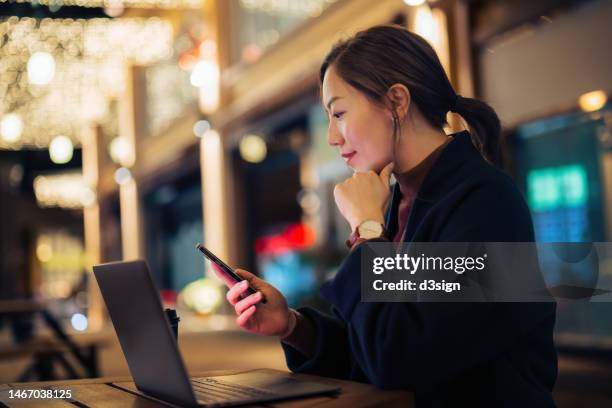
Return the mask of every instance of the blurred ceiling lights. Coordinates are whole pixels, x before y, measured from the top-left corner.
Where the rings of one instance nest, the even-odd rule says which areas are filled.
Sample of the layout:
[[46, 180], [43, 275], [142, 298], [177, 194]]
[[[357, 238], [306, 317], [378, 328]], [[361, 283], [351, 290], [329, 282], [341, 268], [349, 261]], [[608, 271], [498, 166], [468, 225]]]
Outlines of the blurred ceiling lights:
[[49, 154], [52, 161], [57, 164], [63, 164], [67, 163], [72, 159], [73, 155], [74, 147], [72, 141], [68, 137], [61, 135], [52, 139], [52, 140], [49, 146]]
[[607, 102], [607, 97], [606, 93], [602, 90], [598, 90], [589, 92], [582, 94], [579, 98], [579, 105], [582, 110], [586, 112], [591, 112], [599, 110], [605, 106]]
[[406, 5], [411, 6], [419, 6], [423, 5], [426, 1], [427, 0], [403, 0]]
[[295, 15], [300, 16], [307, 15], [311, 17], [319, 16], [329, 5], [336, 2], [338, 0], [304, 0], [298, 1], [276, 0], [239, 0], [242, 7], [248, 10], [257, 10], [272, 15]]
[[197, 102], [198, 96], [198, 91], [190, 84], [189, 77], [189, 73], [181, 69], [177, 64], [174, 57], [156, 64], [147, 66], [145, 70], [146, 83], [145, 87], [146, 95], [145, 107], [146, 119], [146, 132], [150, 135], [156, 135], [162, 132], [170, 126], [189, 109], [192, 109]]
[[239, 147], [239, 151], [242, 158], [246, 161], [252, 163], [258, 163], [264, 160], [267, 154], [267, 147], [264, 140], [261, 136], [250, 134], [245, 136], [240, 140]]
[[75, 145], [79, 145], [78, 134], [84, 125], [103, 118], [108, 114], [108, 101], [119, 96], [125, 88], [127, 62], [139, 65], [150, 65], [168, 58], [173, 54], [173, 36], [171, 23], [160, 18], [84, 19], [44, 19], [22, 18], [14, 17], [0, 19], [0, 83], [0, 117], [4, 118], [14, 113], [25, 119], [20, 131], [13, 116], [9, 123], [7, 133], [0, 138], [0, 149], [39, 148], [47, 147], [53, 137], [59, 134], [68, 136]]
[[82, 175], [80, 172], [66, 172], [61, 174], [37, 176], [34, 180], [33, 185], [37, 203], [42, 207], [58, 207], [72, 209], [76, 209], [93, 204], [96, 199], [95, 194], [91, 188], [86, 184]]
[[94, 7], [113, 8], [148, 8], [171, 9], [196, 9], [202, 6], [202, 0], [33, 0], [0, 0], [0, 3], [15, 1], [17, 3], [28, 3], [44, 5], [49, 7], [66, 6]]

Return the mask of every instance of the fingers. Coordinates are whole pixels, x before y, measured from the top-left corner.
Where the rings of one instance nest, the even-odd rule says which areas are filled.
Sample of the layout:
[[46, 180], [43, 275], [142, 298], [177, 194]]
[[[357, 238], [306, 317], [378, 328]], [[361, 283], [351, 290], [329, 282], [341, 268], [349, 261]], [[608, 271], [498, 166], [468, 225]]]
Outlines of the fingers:
[[239, 276], [247, 281], [251, 284], [257, 281], [258, 280], [257, 276], [245, 270], [241, 269], [236, 269], [235, 271]]
[[[270, 286], [268, 283], [252, 273], [245, 270], [240, 269], [236, 269], [236, 273], [245, 280], [249, 282], [249, 286], [255, 290], [266, 292], [268, 287]], [[267, 297], [262, 294], [262, 298], [261, 303], [266, 304], [268, 301]]]
[[248, 281], [244, 280], [240, 282], [233, 285], [226, 294], [226, 298], [230, 304], [235, 305], [240, 300], [242, 295], [246, 292], [249, 286]]
[[387, 186], [388, 186], [390, 181], [390, 177], [394, 167], [394, 163], [392, 162], [391, 162], [382, 169], [380, 173], [380, 177], [383, 183]]
[[242, 278], [249, 283], [247, 285], [256, 290], [261, 290], [264, 286], [265, 288], [265, 282], [255, 275], [245, 270], [240, 269], [236, 269], [235, 272]]
[[248, 308], [241, 314], [237, 317], [236, 321], [238, 325], [242, 327], [246, 324], [250, 317], [252, 317], [256, 310], [256, 307], [253, 305]]
[[262, 300], [263, 297], [261, 292], [257, 292], [257, 293], [250, 295], [243, 299], [237, 302], [234, 306], [235, 310], [238, 315], [242, 314], [245, 310]]

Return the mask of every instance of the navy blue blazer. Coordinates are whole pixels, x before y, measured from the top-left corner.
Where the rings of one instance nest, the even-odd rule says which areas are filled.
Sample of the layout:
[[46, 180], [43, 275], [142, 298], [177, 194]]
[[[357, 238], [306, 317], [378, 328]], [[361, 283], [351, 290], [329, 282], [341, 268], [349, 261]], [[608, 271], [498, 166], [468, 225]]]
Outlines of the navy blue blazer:
[[[309, 308], [300, 308], [300, 312], [312, 320], [317, 330], [315, 354], [309, 359], [288, 344], [282, 343], [288, 367], [294, 371], [370, 383], [384, 389], [401, 389], [414, 391], [417, 407], [549, 407], [554, 405], [551, 393], [557, 374], [557, 358], [553, 340], [555, 317], [555, 303], [360, 303], [360, 250], [359, 246], [346, 257], [334, 279], [322, 285], [321, 294], [333, 306], [331, 315]], [[437, 159], [423, 181], [412, 206], [404, 237], [405, 242], [534, 242], [534, 233], [530, 213], [522, 195], [510, 177], [484, 160], [473, 144], [469, 133], [464, 131], [456, 134]], [[399, 202], [399, 188], [395, 184], [386, 221], [387, 230], [397, 229], [397, 206]]]

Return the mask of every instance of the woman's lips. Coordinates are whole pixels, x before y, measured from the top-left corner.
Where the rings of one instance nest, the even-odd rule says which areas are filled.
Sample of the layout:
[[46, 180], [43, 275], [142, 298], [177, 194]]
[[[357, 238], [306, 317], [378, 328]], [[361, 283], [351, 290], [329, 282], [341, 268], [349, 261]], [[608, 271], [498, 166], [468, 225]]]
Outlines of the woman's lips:
[[356, 153], [355, 151], [352, 152], [344, 154], [342, 154], [342, 157], [345, 159], [346, 163], [349, 163], [351, 159]]

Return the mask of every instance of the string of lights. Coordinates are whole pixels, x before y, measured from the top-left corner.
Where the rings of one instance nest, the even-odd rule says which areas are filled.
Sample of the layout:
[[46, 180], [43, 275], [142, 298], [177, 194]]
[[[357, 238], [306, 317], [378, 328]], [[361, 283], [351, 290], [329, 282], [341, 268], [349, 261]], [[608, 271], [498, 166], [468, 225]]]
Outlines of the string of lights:
[[88, 8], [99, 7], [146, 8], [167, 9], [196, 9], [202, 7], [203, 0], [33, 0], [0, 0], [0, 4], [9, 2], [38, 4], [46, 6], [69, 6], [90, 7]]
[[140, 65], [149, 65], [171, 57], [173, 50], [173, 36], [171, 24], [159, 18], [85, 19], [41, 19], [9, 17], [0, 21], [0, 96], [0, 113], [1, 127], [0, 148], [19, 149], [27, 146], [35, 148], [46, 147], [55, 136], [64, 135], [79, 145], [77, 134], [85, 123], [105, 117], [108, 109], [108, 100], [117, 97], [125, 87], [125, 69], [128, 62]]
[[281, 0], [240, 0], [241, 6], [248, 10], [256, 10], [271, 15], [291, 15], [315, 17], [320, 15], [325, 9], [329, 5], [337, 1], [338, 0], [295, 0], [291, 1]]

